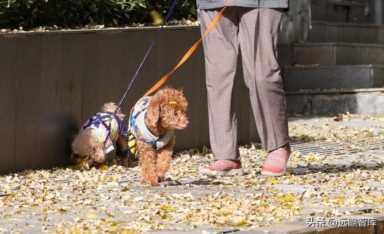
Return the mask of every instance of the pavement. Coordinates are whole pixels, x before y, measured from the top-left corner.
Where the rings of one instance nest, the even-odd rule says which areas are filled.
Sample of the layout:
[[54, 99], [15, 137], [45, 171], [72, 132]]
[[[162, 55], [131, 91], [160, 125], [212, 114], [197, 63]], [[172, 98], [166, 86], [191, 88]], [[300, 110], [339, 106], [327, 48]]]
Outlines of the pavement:
[[140, 184], [139, 167], [125, 167], [113, 165], [87, 171], [80, 171], [73, 168], [57, 168], [50, 170], [27, 171], [0, 177], [0, 233], [165, 233], [176, 234], [199, 233], [238, 233], [247, 234], [270, 233], [363, 233], [380, 234], [384, 232], [384, 118], [380, 116], [356, 116], [345, 114], [336, 118], [309, 118], [299, 117], [290, 119], [290, 132], [294, 152], [290, 159], [287, 175], [277, 178], [265, 177], [260, 174], [260, 167], [266, 154], [256, 143], [240, 148], [245, 175], [229, 177], [207, 177], [199, 174], [198, 169], [201, 165], [206, 165], [214, 159], [208, 149], [199, 150], [195, 149], [178, 153], [168, 174], [169, 181], [160, 187], [151, 187]]

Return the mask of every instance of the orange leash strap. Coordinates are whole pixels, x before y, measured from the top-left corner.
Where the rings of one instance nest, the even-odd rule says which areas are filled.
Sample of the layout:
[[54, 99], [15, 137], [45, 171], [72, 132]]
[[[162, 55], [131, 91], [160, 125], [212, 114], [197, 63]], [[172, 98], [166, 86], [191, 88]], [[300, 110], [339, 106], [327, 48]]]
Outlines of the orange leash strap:
[[205, 31], [200, 39], [194, 43], [177, 64], [173, 69], [163, 76], [161, 77], [159, 81], [155, 83], [155, 85], [148, 90], [144, 95], [144, 96], [148, 96], [154, 93], [155, 92], [165, 84], [177, 70], [179, 68], [194, 54], [200, 45], [203, 39], [204, 38], [214, 29], [222, 17], [226, 8], [228, 7], [224, 6], [213, 19]]

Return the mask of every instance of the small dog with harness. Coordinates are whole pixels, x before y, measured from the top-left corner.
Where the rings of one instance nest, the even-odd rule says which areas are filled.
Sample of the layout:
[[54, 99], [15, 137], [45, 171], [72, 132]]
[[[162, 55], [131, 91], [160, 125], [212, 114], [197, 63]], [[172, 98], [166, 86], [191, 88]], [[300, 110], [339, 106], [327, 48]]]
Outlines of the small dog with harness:
[[125, 116], [120, 109], [115, 103], [110, 102], [104, 104], [101, 111], [86, 121], [86, 122], [82, 127], [79, 133], [75, 138], [72, 144], [72, 153], [71, 158], [81, 169], [88, 169], [92, 166], [100, 165], [106, 162], [107, 156], [110, 153], [115, 150], [115, 146], [117, 143], [122, 144], [122, 148], [126, 148], [126, 141], [125, 137], [127, 130], [127, 126], [124, 121]]
[[157, 186], [160, 182], [164, 180], [166, 172], [168, 171], [172, 159], [173, 151], [175, 144], [175, 136], [174, 131], [186, 128], [189, 122], [186, 112], [188, 103], [182, 91], [171, 88], [163, 88], [157, 92], [152, 96], [146, 96], [142, 98], [136, 103], [131, 112], [128, 122], [128, 144], [131, 154], [138, 157], [142, 173], [143, 182], [148, 183], [153, 186]]

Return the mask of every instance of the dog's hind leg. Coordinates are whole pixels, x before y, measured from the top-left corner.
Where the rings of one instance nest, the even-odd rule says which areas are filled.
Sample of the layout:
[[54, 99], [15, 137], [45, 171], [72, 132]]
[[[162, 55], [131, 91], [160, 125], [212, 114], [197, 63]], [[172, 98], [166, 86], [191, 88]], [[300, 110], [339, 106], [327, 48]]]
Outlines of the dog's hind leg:
[[158, 176], [160, 181], [163, 181], [165, 177], [165, 175], [169, 168], [171, 163], [173, 152], [173, 150], [175, 145], [175, 141], [173, 138], [170, 143], [163, 148], [159, 150], [157, 158], [156, 169], [157, 176]]
[[158, 177], [156, 173], [156, 157], [157, 159], [156, 151], [149, 145], [141, 141], [137, 142], [139, 153], [139, 157], [142, 173], [143, 181], [152, 185], [152, 186], [156, 186], [159, 185], [159, 181]]

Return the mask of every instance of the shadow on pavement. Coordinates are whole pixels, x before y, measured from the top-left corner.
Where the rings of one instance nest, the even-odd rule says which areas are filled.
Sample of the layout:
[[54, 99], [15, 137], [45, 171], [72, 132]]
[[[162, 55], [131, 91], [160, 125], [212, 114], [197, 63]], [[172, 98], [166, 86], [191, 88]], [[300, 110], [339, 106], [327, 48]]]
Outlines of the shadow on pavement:
[[330, 174], [344, 172], [349, 172], [357, 170], [369, 170], [374, 171], [379, 170], [384, 168], [384, 163], [377, 164], [371, 165], [366, 165], [359, 163], [356, 164], [348, 165], [330, 165], [326, 164], [324, 165], [319, 165], [301, 166], [293, 168], [289, 168], [288, 167], [287, 172], [292, 175], [303, 175], [319, 173], [325, 173]]

